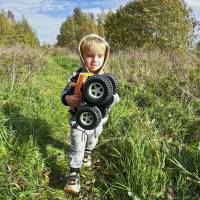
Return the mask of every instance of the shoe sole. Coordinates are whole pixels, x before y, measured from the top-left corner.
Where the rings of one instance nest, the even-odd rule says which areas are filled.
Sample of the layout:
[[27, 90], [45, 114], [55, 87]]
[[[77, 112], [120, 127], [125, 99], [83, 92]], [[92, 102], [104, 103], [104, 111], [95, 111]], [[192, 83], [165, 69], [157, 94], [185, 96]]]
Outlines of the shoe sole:
[[79, 193], [80, 189], [80, 187], [78, 187], [77, 190], [71, 189], [73, 188], [67, 188], [63, 190], [67, 193]]

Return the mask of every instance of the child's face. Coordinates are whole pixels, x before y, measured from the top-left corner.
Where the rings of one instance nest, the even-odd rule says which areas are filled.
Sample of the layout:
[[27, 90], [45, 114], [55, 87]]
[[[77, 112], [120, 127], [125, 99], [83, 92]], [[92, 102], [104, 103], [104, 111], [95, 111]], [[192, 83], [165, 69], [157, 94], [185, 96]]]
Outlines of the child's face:
[[101, 68], [104, 62], [105, 54], [105, 49], [98, 47], [92, 47], [90, 48], [86, 51], [84, 52], [83, 57], [84, 63], [87, 67], [90, 72], [94, 73]]

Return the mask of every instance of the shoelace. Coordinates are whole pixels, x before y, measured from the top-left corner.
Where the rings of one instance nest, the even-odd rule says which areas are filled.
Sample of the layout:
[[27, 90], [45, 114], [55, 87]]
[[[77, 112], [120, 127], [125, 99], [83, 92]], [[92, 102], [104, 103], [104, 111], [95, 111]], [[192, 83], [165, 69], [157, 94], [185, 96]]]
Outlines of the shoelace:
[[71, 175], [68, 177], [69, 183], [70, 185], [74, 185], [79, 182], [79, 176], [77, 175]]
[[84, 156], [85, 159], [88, 159], [90, 157], [91, 153], [92, 152], [89, 152], [85, 151]]

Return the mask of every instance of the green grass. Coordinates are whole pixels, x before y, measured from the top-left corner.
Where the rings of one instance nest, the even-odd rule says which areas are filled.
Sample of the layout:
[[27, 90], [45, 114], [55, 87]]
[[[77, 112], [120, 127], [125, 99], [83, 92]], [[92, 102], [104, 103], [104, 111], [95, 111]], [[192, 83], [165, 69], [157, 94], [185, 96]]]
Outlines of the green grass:
[[[63, 189], [68, 171], [68, 161], [67, 153], [70, 142], [70, 131], [68, 123], [68, 109], [60, 102], [60, 95], [68, 77], [78, 66], [78, 60], [72, 57], [58, 56], [49, 57], [47, 65], [36, 72], [32, 71], [32, 75], [27, 79], [20, 79], [11, 91], [10, 82], [5, 79], [1, 81], [0, 90], [0, 199], [7, 199], [107, 199], [132, 199], [136, 200], [175, 199], [200, 199], [200, 139], [199, 135], [200, 129], [200, 106], [198, 85], [200, 76], [198, 62], [191, 61], [190, 67], [182, 66], [180, 60], [175, 61], [176, 70], [168, 57], [164, 55], [153, 54], [155, 59], [151, 56], [150, 61], [146, 60], [146, 54], [139, 52], [140, 56], [131, 55], [123, 56], [123, 60], [119, 55], [111, 59], [110, 69], [121, 80], [121, 100], [119, 104], [113, 107], [110, 117], [94, 153], [94, 159], [95, 163], [92, 169], [83, 168], [81, 178], [81, 191], [79, 195], [73, 196], [64, 193]], [[24, 69], [22, 78], [26, 75], [26, 69]], [[162, 63], [162, 70], [159, 69]], [[160, 61], [157, 60], [160, 55]]]

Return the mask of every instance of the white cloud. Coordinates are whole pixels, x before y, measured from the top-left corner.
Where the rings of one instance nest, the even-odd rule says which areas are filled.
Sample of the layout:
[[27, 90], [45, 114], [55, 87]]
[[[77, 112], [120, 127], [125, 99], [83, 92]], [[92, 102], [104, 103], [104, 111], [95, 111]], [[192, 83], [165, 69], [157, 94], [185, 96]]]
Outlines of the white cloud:
[[185, 0], [186, 2], [190, 7], [197, 8], [197, 7], [200, 8], [200, 1], [198, 0]]
[[105, 9], [98, 7], [94, 8], [92, 8], [82, 9], [83, 12], [88, 13], [93, 13], [96, 18], [98, 16], [96, 15], [103, 13], [101, 12], [105, 12], [105, 13], [109, 11], [109, 9]]
[[0, 7], [0, 8], [13, 10], [16, 11], [20, 12], [24, 14], [35, 13], [41, 12], [58, 11], [62, 11], [66, 9], [66, 7], [73, 5], [68, 1], [60, 0], [58, 1], [60, 2], [53, 0], [28, 0], [30, 1], [24, 0], [1, 0]]

